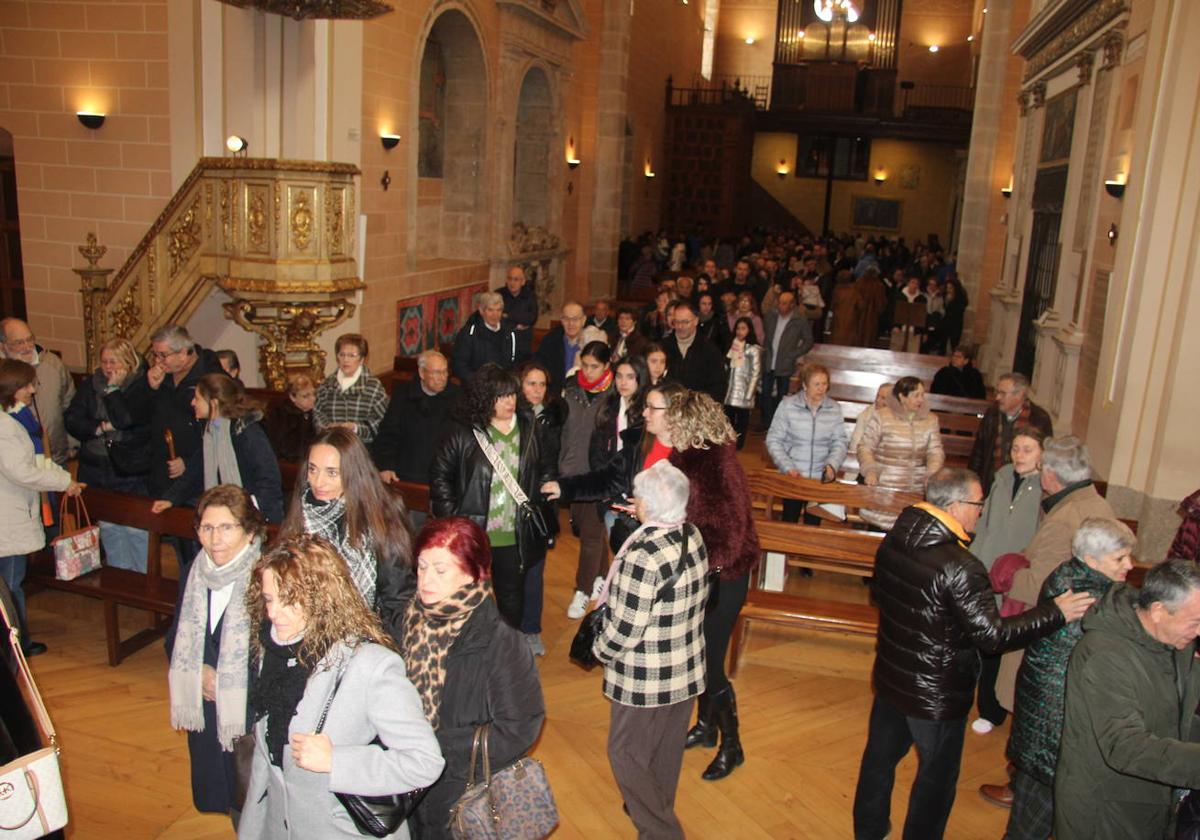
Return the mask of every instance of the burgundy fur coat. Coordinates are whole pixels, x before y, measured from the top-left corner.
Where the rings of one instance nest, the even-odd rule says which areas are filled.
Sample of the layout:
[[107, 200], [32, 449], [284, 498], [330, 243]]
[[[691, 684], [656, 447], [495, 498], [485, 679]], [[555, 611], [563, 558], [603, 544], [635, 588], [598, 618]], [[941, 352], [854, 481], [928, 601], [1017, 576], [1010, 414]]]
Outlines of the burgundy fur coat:
[[707, 550], [710, 570], [720, 569], [721, 580], [733, 580], [746, 574], [758, 563], [761, 551], [751, 515], [751, 502], [746, 475], [737, 458], [735, 443], [705, 449], [672, 450], [668, 460], [686, 475], [691, 483], [687, 512], [689, 521], [699, 528]]

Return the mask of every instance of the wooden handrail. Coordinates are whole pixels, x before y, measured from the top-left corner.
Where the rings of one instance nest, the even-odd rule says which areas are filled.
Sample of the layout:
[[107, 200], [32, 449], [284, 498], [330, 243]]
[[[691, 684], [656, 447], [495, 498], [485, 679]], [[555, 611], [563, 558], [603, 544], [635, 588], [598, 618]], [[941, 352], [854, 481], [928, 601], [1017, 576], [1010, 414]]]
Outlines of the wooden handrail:
[[826, 483], [817, 480], [784, 475], [775, 470], [751, 470], [747, 474], [751, 494], [756, 494], [776, 498], [796, 499], [819, 504], [837, 504], [855, 508], [866, 508], [891, 512], [898, 512], [911, 505], [924, 500], [919, 494], [883, 488], [838, 482]]

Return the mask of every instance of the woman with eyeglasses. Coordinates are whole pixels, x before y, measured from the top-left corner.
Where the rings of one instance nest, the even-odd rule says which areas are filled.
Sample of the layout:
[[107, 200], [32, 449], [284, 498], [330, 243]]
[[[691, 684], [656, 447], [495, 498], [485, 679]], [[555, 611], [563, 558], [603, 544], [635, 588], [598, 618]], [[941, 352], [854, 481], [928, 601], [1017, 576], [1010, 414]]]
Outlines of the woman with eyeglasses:
[[319, 433], [309, 448], [305, 468], [299, 472], [289, 509], [280, 529], [281, 537], [309, 534], [323, 537], [337, 547], [362, 598], [380, 617], [386, 631], [397, 637], [402, 614], [415, 588], [411, 549], [412, 544], [411, 523], [403, 497], [383, 483], [362, 440], [349, 429], [335, 426]]
[[283, 498], [279, 465], [261, 423], [262, 413], [247, 396], [242, 384], [223, 373], [210, 373], [200, 378], [195, 387], [192, 403], [197, 421], [204, 421], [201, 451], [185, 459], [184, 473], [172, 483], [162, 498], [152, 504], [152, 513], [159, 513], [175, 505], [186, 505], [203, 490], [221, 484], [230, 484], [246, 488], [268, 522], [277, 523], [283, 519]]
[[248, 709], [252, 623], [247, 611], [246, 590], [266, 532], [264, 518], [243, 488], [226, 484], [213, 487], [204, 493], [196, 507], [196, 531], [202, 548], [190, 567], [165, 645], [170, 663], [168, 675], [171, 723], [174, 728], [187, 731], [193, 801], [198, 812], [232, 813], [236, 828], [234, 740], [249, 731]]
[[367, 340], [359, 334], [349, 333], [338, 337], [335, 346], [337, 368], [319, 387], [314, 408], [317, 430], [339, 426], [355, 433], [368, 445], [372, 442], [386, 413], [388, 402], [388, 395], [379, 379], [370, 373], [366, 365], [369, 349]]

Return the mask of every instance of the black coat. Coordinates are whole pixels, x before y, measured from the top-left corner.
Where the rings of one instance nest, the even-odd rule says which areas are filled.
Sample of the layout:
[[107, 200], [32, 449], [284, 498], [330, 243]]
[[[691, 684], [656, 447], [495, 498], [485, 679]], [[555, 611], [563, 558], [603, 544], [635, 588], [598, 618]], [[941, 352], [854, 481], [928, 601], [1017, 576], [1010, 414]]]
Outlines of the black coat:
[[968, 551], [949, 527], [927, 510], [914, 506], [904, 509], [877, 551], [872, 593], [879, 608], [879, 624], [873, 680], [876, 693], [907, 716], [931, 720], [951, 720], [964, 717], [972, 706], [980, 664], [979, 649], [992, 654], [1018, 648], [1063, 626], [1065, 617], [1051, 600], [1015, 617], [1000, 618], [986, 568]]
[[313, 410], [301, 411], [288, 397], [270, 406], [264, 421], [264, 427], [272, 447], [279, 460], [296, 463], [305, 461], [312, 441], [316, 434]]
[[[446, 766], [440, 779], [428, 791], [417, 810], [411, 826], [415, 840], [439, 840], [451, 837], [448, 827], [449, 809], [465, 790], [475, 727], [490, 720], [492, 724], [488, 743], [490, 763], [495, 773], [528, 753], [540, 733], [546, 715], [539, 677], [530, 651], [522, 635], [502, 621], [494, 601], [486, 598], [467, 619], [445, 658], [445, 676], [439, 709], [439, 725], [436, 734]], [[413, 654], [405, 650], [405, 658]]]
[[726, 390], [725, 367], [725, 359], [720, 349], [697, 334], [685, 358], [680, 352], [677, 337], [673, 334], [662, 342], [667, 358], [667, 378], [680, 383], [689, 389], [709, 394], [719, 404], [723, 402]]
[[701, 321], [697, 328], [697, 336], [708, 341], [723, 352], [727, 352], [731, 344], [732, 338], [728, 326], [727, 318], [720, 314], [715, 314], [706, 322]]
[[[490, 491], [493, 473], [492, 467], [469, 426], [455, 421], [439, 446], [430, 468], [430, 512], [434, 517], [466, 516], [485, 528], [490, 504]], [[548, 522], [556, 512], [544, 501], [540, 491], [542, 484], [555, 478], [556, 466], [531, 415], [520, 411], [517, 415], [520, 439], [517, 482], [532, 503], [541, 504]], [[530, 568], [544, 558], [548, 546], [517, 527], [517, 545], [523, 568]]]
[[[267, 522], [278, 523], [283, 520], [283, 496], [278, 461], [259, 419], [262, 414], [254, 411], [232, 422], [231, 440], [243, 488], [253, 497]], [[185, 459], [185, 471], [179, 478], [175, 479], [160, 497], [172, 502], [174, 506], [194, 505], [204, 490], [203, 445]]]
[[430, 479], [430, 465], [438, 445], [449, 427], [453, 410], [458, 400], [459, 386], [449, 382], [443, 391], [432, 396], [425, 393], [418, 378], [396, 387], [372, 446], [373, 457], [379, 470], [393, 470], [400, 480], [426, 484]]
[[461, 381], [466, 381], [474, 372], [487, 363], [494, 363], [503, 368], [511, 368], [518, 359], [517, 337], [512, 328], [502, 321], [499, 330], [493, 331], [487, 327], [480, 314], [476, 312], [469, 319], [456, 336], [451, 363], [452, 372]]
[[[517, 361], [521, 361], [532, 355], [532, 329], [538, 317], [538, 304], [536, 296], [530, 286], [525, 285], [518, 296], [513, 296], [506, 287], [502, 287], [497, 291], [503, 299], [504, 307], [503, 312], [504, 324], [513, 330], [516, 336], [517, 352]], [[517, 327], [524, 326], [523, 330]]]
[[196, 418], [191, 404], [196, 384], [204, 374], [224, 372], [214, 352], [196, 345], [192, 350], [199, 356], [182, 381], [176, 384], [171, 375], [167, 375], [157, 389], [151, 389], [144, 374], [124, 394], [127, 407], [135, 423], [150, 426], [150, 469], [148, 487], [150, 495], [162, 499], [172, 481], [167, 472], [168, 450], [164, 435], [167, 430], [172, 431], [175, 456], [186, 459], [200, 450], [203, 426]]
[[960, 370], [952, 365], [948, 365], [938, 370], [931, 384], [930, 393], [975, 399], [986, 399], [986, 390], [981, 372], [971, 364], [967, 364]]
[[[968, 467], [980, 478], [984, 493], [988, 493], [996, 471], [1010, 460], [1009, 452], [1012, 435], [1019, 420], [1011, 424], [1003, 417], [997, 403], [993, 403], [986, 411], [980, 423], [972, 449], [968, 459]], [[1029, 401], [1028, 423], [1037, 428], [1047, 437], [1053, 434], [1051, 418], [1045, 410]], [[1003, 455], [1000, 462], [996, 462], [995, 447], [997, 436], [1001, 436], [1001, 451]]]
[[535, 353], [536, 358], [544, 364], [549, 372], [549, 378], [547, 392], [547, 397], [556, 397], [561, 394], [565, 381], [566, 367], [565, 332], [560, 324], [550, 330], [543, 338]]
[[[64, 424], [68, 432], [80, 442], [78, 480], [93, 486], [144, 495], [146, 491], [146, 475], [150, 468], [150, 426], [135, 422], [126, 399], [126, 392], [136, 384], [138, 374], [131, 378], [121, 389], [108, 393], [106, 379], [99, 370], [82, 381], [64, 415]], [[108, 420], [116, 431], [96, 434], [102, 419]]]

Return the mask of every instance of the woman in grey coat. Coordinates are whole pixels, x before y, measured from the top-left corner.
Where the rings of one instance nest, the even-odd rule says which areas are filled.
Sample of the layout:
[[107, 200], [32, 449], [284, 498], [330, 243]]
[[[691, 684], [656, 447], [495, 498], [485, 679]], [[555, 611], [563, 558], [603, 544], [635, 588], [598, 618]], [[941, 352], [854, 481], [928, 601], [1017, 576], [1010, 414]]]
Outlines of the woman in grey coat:
[[[435, 736], [424, 716], [420, 700], [391, 641], [359, 593], [335, 547], [321, 537], [302, 535], [283, 539], [256, 563], [246, 598], [252, 626], [261, 627], [265, 618], [271, 624], [254, 643], [259, 672], [251, 696], [255, 719], [255, 754], [238, 835], [242, 840], [324, 840], [362, 836], [334, 793], [381, 796], [428, 787], [438, 779], [445, 765]], [[409, 838], [408, 827], [404, 823], [390, 837]]]

